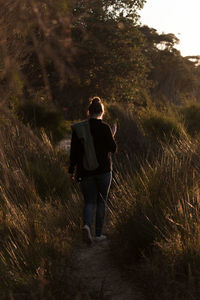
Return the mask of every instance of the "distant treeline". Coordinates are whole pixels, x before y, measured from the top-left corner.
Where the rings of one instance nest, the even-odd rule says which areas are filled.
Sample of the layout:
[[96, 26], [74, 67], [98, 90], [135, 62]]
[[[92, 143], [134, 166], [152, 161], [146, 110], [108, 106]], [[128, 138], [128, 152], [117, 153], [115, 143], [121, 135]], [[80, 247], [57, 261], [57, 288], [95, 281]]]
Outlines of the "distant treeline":
[[1, 50], [0, 54], [1, 68], [0, 86], [2, 98], [11, 108], [21, 105], [24, 101], [44, 103], [51, 107], [56, 107], [62, 110], [67, 118], [77, 118], [82, 117], [82, 110], [86, 107], [88, 98], [97, 95], [109, 102], [133, 103], [137, 106], [146, 106], [153, 101], [157, 106], [162, 106], [169, 102], [179, 104], [188, 100], [198, 101], [200, 97], [199, 86], [200, 72], [199, 57], [183, 57], [175, 47], [178, 40], [174, 33], [159, 34], [156, 30], [147, 26], [139, 26], [139, 14], [145, 2], [144, 0], [58, 0], [27, 1], [23, 0], [10, 0], [5, 2], [0, 0], [1, 6], [0, 25], [0, 38]]

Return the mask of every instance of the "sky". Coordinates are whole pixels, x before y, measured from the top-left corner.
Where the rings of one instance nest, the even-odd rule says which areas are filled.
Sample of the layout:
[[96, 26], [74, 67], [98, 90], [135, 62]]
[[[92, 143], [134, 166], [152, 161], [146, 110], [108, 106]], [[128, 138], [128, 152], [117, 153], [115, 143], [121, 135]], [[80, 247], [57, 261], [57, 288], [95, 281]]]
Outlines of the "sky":
[[140, 21], [142, 25], [148, 25], [148, 26], [156, 29], [160, 33], [173, 33], [180, 41], [179, 45], [177, 45], [174, 47], [181, 51], [181, 56], [200, 55], [200, 0], [146, 0], [144, 7], [139, 13], [140, 17], [141, 15]]

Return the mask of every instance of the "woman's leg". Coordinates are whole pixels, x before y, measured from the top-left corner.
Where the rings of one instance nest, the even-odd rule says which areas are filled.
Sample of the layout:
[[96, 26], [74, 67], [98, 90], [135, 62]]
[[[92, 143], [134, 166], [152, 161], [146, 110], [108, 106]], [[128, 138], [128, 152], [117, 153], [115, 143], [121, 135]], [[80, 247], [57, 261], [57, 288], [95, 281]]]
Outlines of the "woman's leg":
[[105, 214], [105, 205], [108, 195], [110, 187], [112, 177], [112, 173], [110, 172], [107, 173], [95, 176], [97, 184], [98, 190], [97, 204], [96, 211], [96, 236], [100, 236], [102, 233], [103, 226]]
[[83, 225], [88, 225], [90, 228], [92, 220], [95, 206], [96, 204], [98, 192], [96, 181], [94, 177], [92, 176], [88, 177], [85, 177], [81, 183], [81, 187], [84, 198], [84, 202], [83, 219]]

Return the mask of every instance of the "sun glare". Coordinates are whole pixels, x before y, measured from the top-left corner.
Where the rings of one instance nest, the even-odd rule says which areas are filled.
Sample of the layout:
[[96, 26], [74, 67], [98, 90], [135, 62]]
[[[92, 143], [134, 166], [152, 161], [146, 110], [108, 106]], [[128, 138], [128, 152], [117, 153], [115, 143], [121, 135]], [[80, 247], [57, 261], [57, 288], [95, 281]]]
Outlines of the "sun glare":
[[200, 17], [199, 19], [200, 4], [199, 0], [190, 0], [190, 3], [186, 0], [170, 0], [166, 1], [154, 0], [147, 0], [147, 2], [144, 6], [143, 10], [140, 11], [141, 19], [140, 18], [141, 23], [147, 25], [156, 29], [159, 33], [163, 32], [168, 33], [174, 33], [180, 41], [179, 45], [175, 47], [180, 50], [183, 56], [192, 55], [200, 55], [200, 42], [199, 38]]

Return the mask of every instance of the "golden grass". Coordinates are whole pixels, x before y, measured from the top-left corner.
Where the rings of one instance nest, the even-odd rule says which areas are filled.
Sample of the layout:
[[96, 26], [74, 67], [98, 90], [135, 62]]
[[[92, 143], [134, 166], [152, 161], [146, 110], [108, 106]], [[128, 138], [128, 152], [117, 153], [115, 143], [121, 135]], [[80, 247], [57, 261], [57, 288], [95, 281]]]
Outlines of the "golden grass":
[[[59, 158], [46, 137], [46, 142], [38, 139], [30, 130], [21, 124], [11, 115], [2, 108], [0, 113], [6, 119], [6, 123], [2, 125], [0, 133], [0, 162], [1, 166], [0, 175], [0, 188], [1, 192], [0, 201], [0, 234], [1, 238], [0, 257], [0, 276], [1, 280], [0, 295], [0, 299], [70, 299], [70, 295], [75, 294], [75, 288], [70, 276], [70, 255], [73, 244], [78, 234], [80, 225], [80, 211], [81, 207], [79, 195], [75, 188], [72, 190], [69, 185], [69, 179], [67, 173], [62, 170], [67, 168]], [[52, 172], [52, 177], [59, 176], [58, 169], [54, 175], [55, 163], [60, 170], [61, 181], [65, 175], [65, 183], [68, 189], [59, 195], [50, 189], [43, 200], [41, 196], [30, 169], [27, 173], [27, 161], [33, 156], [37, 157], [39, 154], [42, 164], [42, 159], [49, 162], [49, 168]], [[41, 173], [43, 166], [41, 165]]]
[[[200, 165], [199, 161], [200, 149], [198, 140], [191, 140], [187, 138], [181, 139], [175, 139], [173, 144], [164, 144], [159, 156], [155, 158], [151, 163], [147, 161], [142, 164], [139, 170], [135, 170], [130, 159], [125, 168], [119, 167], [116, 177], [115, 186], [112, 191], [112, 205], [115, 211], [112, 215], [113, 245], [112, 251], [116, 254], [117, 259], [124, 265], [124, 264], [133, 269], [137, 268], [137, 273], [141, 283], [145, 286], [147, 279], [149, 282], [148, 287], [149, 297], [152, 297], [153, 290], [149, 293], [150, 285], [155, 287], [159, 282], [160, 288], [154, 294], [153, 299], [167, 299], [171, 294], [172, 299], [190, 299], [188, 298], [183, 298], [183, 294], [192, 295], [193, 299], [199, 295], [199, 284], [198, 279], [200, 274], [199, 270], [200, 264], [200, 223], [199, 219], [200, 213], [200, 184], [199, 175]], [[142, 274], [146, 265], [145, 275], [142, 279]], [[178, 293], [177, 297], [173, 298], [177, 291]], [[188, 287], [189, 282], [192, 287]]]

